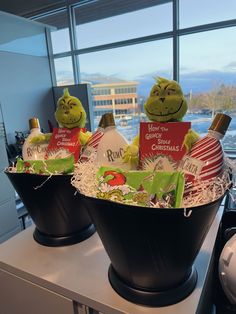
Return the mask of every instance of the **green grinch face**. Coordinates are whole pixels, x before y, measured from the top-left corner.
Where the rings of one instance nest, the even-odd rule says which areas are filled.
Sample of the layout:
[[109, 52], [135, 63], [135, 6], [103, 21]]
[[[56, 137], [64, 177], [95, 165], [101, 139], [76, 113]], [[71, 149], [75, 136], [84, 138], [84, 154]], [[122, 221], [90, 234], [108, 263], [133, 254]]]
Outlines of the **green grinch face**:
[[57, 105], [57, 109], [55, 113], [55, 117], [60, 126], [61, 127], [70, 128], [79, 127], [81, 128], [85, 126], [86, 120], [86, 113], [79, 99], [70, 95], [68, 89], [65, 89], [64, 92], [63, 96], [59, 99]]
[[149, 97], [146, 102], [144, 106], [145, 112], [148, 117], [151, 121], [163, 122], [174, 121], [181, 121], [181, 120], [187, 111], [187, 104], [180, 86], [176, 81], [163, 79], [164, 78], [158, 78], [157, 82], [152, 88]]

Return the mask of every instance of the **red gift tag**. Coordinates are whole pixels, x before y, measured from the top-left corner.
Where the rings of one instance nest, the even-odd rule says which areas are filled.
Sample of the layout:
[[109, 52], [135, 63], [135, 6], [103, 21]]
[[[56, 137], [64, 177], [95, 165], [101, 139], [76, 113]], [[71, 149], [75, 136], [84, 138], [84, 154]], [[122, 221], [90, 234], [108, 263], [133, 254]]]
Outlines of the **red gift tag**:
[[48, 159], [63, 158], [67, 157], [72, 154], [74, 155], [75, 163], [78, 159], [80, 154], [81, 147], [81, 144], [79, 138], [79, 133], [85, 131], [85, 128], [75, 128], [71, 129], [65, 128], [54, 128], [53, 131], [50, 141], [48, 145], [46, 154], [45, 158]]
[[185, 135], [186, 135], [191, 127], [191, 123], [189, 122], [141, 122], [140, 125], [140, 132], [139, 155], [140, 167], [141, 169], [161, 171], [174, 171], [176, 168], [178, 163], [183, 157], [186, 153], [186, 149], [183, 143]]

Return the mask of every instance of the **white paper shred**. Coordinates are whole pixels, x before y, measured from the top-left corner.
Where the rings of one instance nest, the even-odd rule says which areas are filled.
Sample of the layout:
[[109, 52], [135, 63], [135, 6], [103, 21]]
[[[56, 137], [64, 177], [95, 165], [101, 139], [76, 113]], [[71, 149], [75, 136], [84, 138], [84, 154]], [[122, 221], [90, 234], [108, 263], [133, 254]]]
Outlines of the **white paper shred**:
[[[225, 163], [224, 169], [221, 176], [216, 178], [210, 182], [201, 182], [198, 192], [192, 195], [190, 194], [183, 198], [182, 205], [181, 207], [185, 209], [186, 216], [188, 216], [189, 212], [187, 209], [192, 207], [199, 206], [209, 203], [223, 196], [226, 192], [228, 190], [231, 197], [236, 202], [236, 160], [225, 158]], [[75, 187], [77, 191], [87, 196], [96, 197], [99, 190], [98, 187], [98, 181], [96, 176], [100, 166], [92, 161], [82, 162], [78, 162], [75, 166], [74, 172], [71, 180], [71, 184]], [[171, 208], [170, 203], [169, 205], [168, 200], [159, 200], [154, 203], [150, 202], [148, 205], [149, 207], [160, 208]], [[13, 165], [4, 170], [10, 172], [15, 173], [16, 169]], [[126, 200], [124, 204], [134, 205], [138, 205], [137, 202], [130, 200]], [[39, 188], [49, 180], [53, 175], [49, 173], [49, 177], [39, 186], [34, 188], [36, 189]], [[121, 203], [124, 203], [123, 199]]]
[[90, 161], [82, 163], [78, 162], [75, 166], [74, 173], [71, 180], [71, 184], [82, 194], [92, 197], [96, 197], [96, 195], [98, 191], [98, 184], [96, 176], [96, 174], [99, 168], [99, 166], [95, 163], [91, 161]]
[[[232, 185], [230, 178], [230, 172], [232, 175], [232, 162], [229, 166], [229, 161], [227, 160], [223, 171], [221, 176], [216, 178], [210, 182], [202, 182], [198, 192], [194, 194], [190, 194], [183, 199], [181, 208], [189, 208], [206, 204], [218, 199], [224, 195], [227, 190], [229, 190]], [[99, 166], [93, 162], [85, 162], [83, 163], [77, 163], [75, 169], [74, 174], [71, 181], [73, 186], [81, 193], [87, 196], [94, 197], [96, 198], [96, 196], [99, 190], [98, 187], [98, 181], [96, 176]], [[149, 207], [162, 208], [171, 208], [170, 204], [169, 204], [168, 199], [165, 201], [161, 200], [156, 203], [149, 202]], [[131, 200], [124, 202], [122, 199], [122, 203], [133, 205], [137, 205], [137, 203]], [[186, 215], [189, 214], [186, 210]], [[236, 163], [234, 166], [236, 170]]]
[[221, 176], [217, 177], [213, 180], [209, 181], [202, 181], [196, 193], [191, 193], [187, 196], [183, 198], [182, 205], [182, 207], [187, 208], [198, 206], [212, 202], [218, 199], [223, 196], [226, 192], [228, 190], [229, 190], [232, 185], [229, 175], [229, 174], [228, 170], [224, 170]]
[[12, 166], [7, 167], [4, 171], [12, 173], [16, 173], [17, 171], [17, 169], [14, 165]]
[[53, 175], [54, 174], [50, 174], [50, 176], [49, 176], [39, 185], [35, 187], [34, 186], [34, 190], [36, 190], [42, 187], [42, 185], [43, 187], [45, 183], [49, 180], [50, 180], [50, 179]]

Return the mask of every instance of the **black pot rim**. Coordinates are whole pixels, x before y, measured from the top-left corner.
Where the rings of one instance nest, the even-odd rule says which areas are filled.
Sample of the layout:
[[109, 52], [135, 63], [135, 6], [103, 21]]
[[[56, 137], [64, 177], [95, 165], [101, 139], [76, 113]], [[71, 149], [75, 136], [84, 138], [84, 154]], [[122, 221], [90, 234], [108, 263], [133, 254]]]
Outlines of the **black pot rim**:
[[77, 190], [77, 191], [82, 198], [86, 199], [90, 199], [97, 202], [101, 204], [105, 202], [110, 203], [112, 207], [113, 206], [116, 206], [116, 208], [120, 208], [122, 210], [127, 209], [125, 210], [136, 211], [141, 211], [139, 212], [145, 211], [150, 213], [152, 212], [167, 213], [171, 212], [174, 213], [178, 213], [178, 212], [182, 214], [186, 211], [187, 214], [190, 211], [195, 211], [193, 212], [199, 211], [205, 209], [206, 206], [215, 206], [213, 205], [219, 202], [222, 202], [223, 198], [227, 195], [227, 191], [220, 197], [212, 202], [196, 206], [183, 208], [184, 207], [178, 208], [162, 208], [148, 207], [129, 204], [125, 204], [105, 199], [101, 199], [83, 194]]
[[23, 176], [40, 177], [44, 178], [55, 177], [71, 177], [74, 175], [72, 174], [41, 174], [29, 173], [13, 172], [9, 171], [7, 169], [3, 171], [6, 175], [19, 176]]

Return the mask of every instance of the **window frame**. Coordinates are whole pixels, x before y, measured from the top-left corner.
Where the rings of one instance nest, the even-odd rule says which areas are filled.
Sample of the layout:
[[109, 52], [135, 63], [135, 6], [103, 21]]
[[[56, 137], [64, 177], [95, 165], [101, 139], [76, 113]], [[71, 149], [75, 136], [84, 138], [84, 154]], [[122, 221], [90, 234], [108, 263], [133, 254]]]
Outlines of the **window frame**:
[[[54, 86], [57, 86], [55, 71], [55, 67], [53, 67], [53, 60], [59, 58], [71, 56], [72, 60], [74, 80], [75, 84], [80, 83], [79, 65], [78, 56], [82, 54], [121, 47], [165, 39], [172, 38], [173, 42], [173, 79], [179, 82], [179, 40], [180, 36], [192, 34], [206, 31], [236, 26], [236, 19], [227, 20], [223, 21], [200, 25], [179, 29], [179, 0], [163, 0], [156, 3], [157, 4], [172, 3], [173, 30], [166, 32], [147, 36], [139, 37], [133, 39], [120, 41], [112, 43], [80, 49], [78, 47], [76, 39], [76, 31], [75, 10], [78, 6], [78, 4], [73, 4], [64, 6], [59, 10], [44, 13], [39, 16], [33, 16], [32, 19], [36, 20], [39, 18], [49, 14], [54, 14], [66, 9], [68, 16], [71, 51], [59, 53], [53, 53], [52, 44], [50, 37], [50, 31], [47, 32], [48, 46], [49, 55], [51, 63], [52, 81]], [[81, 5], [89, 5], [92, 0], [88, 1], [83, 1]]]
[[[200, 33], [201, 32], [206, 32], [212, 30], [222, 29], [236, 26], [236, 19], [225, 20], [223, 21], [204, 24], [183, 28], [179, 28], [179, 0], [166, 0], [152, 1], [152, 5], [168, 3], [172, 3], [172, 7], [173, 29], [167, 32], [125, 40], [87, 48], [79, 49], [76, 39], [76, 30], [75, 9], [80, 5], [88, 5], [94, 1], [92, 0], [85, 0], [77, 4], [68, 4], [60, 9], [55, 10], [58, 12], [66, 9], [68, 16], [71, 51], [60, 53], [53, 53], [51, 37], [49, 28], [47, 29], [46, 34], [48, 46], [48, 51], [52, 82], [53, 86], [57, 86], [56, 75], [54, 60], [70, 56], [72, 58], [72, 62], [74, 81], [75, 85], [81, 83], [80, 78], [80, 73], [79, 56], [87, 53], [122, 47], [154, 41], [158, 41], [164, 39], [172, 39], [173, 52], [172, 56], [173, 72], [173, 79], [179, 82], [179, 40], [181, 36]], [[42, 13], [40, 16], [33, 16], [32, 19], [37, 20], [38, 17], [55, 13], [55, 11]]]

